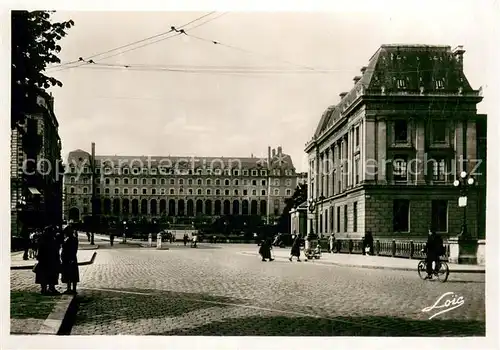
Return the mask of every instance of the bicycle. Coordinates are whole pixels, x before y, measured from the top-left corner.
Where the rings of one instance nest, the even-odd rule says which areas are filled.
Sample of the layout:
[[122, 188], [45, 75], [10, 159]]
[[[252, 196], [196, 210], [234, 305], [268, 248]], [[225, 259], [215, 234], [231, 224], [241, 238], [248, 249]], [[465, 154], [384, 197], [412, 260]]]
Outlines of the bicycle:
[[[438, 266], [434, 266], [433, 273], [437, 278], [438, 280], [439, 281], [443, 283], [447, 281], [449, 274], [449, 269], [448, 264], [444, 261], [440, 259], [438, 262]], [[427, 262], [425, 259], [419, 261], [417, 269], [420, 278], [424, 280], [426, 279], [427, 275], [426, 266], [427, 268]]]

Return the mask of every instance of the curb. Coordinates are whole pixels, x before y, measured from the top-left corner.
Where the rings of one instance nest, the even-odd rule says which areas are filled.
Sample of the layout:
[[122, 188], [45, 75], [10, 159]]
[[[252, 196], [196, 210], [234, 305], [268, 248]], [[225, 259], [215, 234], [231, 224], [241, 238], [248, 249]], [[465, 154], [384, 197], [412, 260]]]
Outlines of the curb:
[[[400, 271], [405, 271], [416, 272], [417, 268], [393, 267], [387, 266], [365, 265], [359, 265], [339, 263], [335, 262], [323, 261], [320, 262], [315, 260], [313, 264], [324, 265], [330, 265], [342, 267], [360, 268], [371, 269], [391, 270]], [[485, 269], [475, 270], [454, 269], [450, 269], [449, 273], [462, 273], [481, 274], [485, 274]], [[241, 252], [241, 254], [251, 256], [257, 256], [260, 254], [256, 253]], [[275, 260], [288, 260], [287, 258], [281, 257], [276, 257], [275, 255]]]
[[99, 249], [99, 245], [96, 244], [92, 246], [91, 245], [79, 247], [78, 250], [94, 250]]
[[36, 334], [51, 335], [55, 335], [59, 334], [69, 309], [70, 309], [71, 305], [75, 303], [75, 295], [67, 296], [69, 295], [63, 295], [61, 299], [57, 304], [44, 322]]
[[[11, 270], [29, 270], [33, 269], [34, 264], [32, 265], [16, 265], [10, 267]], [[92, 255], [91, 259], [86, 261], [80, 262], [79, 261], [78, 266], [83, 266], [93, 264], [96, 256], [98, 252], [94, 252]]]

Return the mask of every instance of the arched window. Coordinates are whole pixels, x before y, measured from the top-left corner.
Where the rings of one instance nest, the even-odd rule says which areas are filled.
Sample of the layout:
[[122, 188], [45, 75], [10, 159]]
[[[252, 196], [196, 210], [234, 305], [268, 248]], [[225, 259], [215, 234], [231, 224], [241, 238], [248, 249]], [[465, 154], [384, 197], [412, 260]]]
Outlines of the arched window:
[[197, 194], [200, 195], [202, 194], [202, 189], [197, 189]]
[[70, 183], [73, 184], [75, 183], [75, 177], [71, 177], [70, 179]]
[[243, 200], [242, 205], [242, 214], [244, 215], [248, 215], [249, 213], [249, 205], [248, 200]]
[[138, 194], [138, 189], [136, 188], [133, 189], [133, 194], [136, 195]]
[[215, 185], [218, 186], [220, 186], [221, 182], [220, 179], [216, 179], [215, 181]]
[[215, 202], [214, 209], [214, 214], [216, 215], [220, 215], [221, 213], [221, 202], [220, 200], [216, 200]]
[[183, 179], [179, 179], [179, 185], [183, 185], [184, 184], [184, 180]]
[[223, 210], [224, 215], [230, 215], [230, 202], [229, 200], [225, 200], [224, 203], [224, 212]]
[[206, 180], [206, 185], [209, 186], [211, 185], [211, 180], [209, 179]]
[[145, 185], [147, 184], [147, 179], [143, 178], [145, 179], [142, 179], [142, 184]]
[[205, 203], [205, 214], [208, 215], [212, 215], [212, 204], [211, 200], [206, 200]]
[[275, 196], [279, 196], [279, 194], [280, 190], [276, 188], [274, 190], [274, 194]]
[[202, 180], [200, 179], [197, 180], [197, 185], [201, 186], [202, 184]]
[[225, 186], [229, 186], [230, 185], [230, 181], [227, 179], [226, 178], [224, 182]]
[[123, 180], [123, 184], [126, 185], [130, 184], [129, 183], [129, 179], [128, 178], [124, 178]]
[[120, 182], [118, 178], [115, 178], [115, 182], [114, 180], [115, 184], [115, 185], [119, 185]]

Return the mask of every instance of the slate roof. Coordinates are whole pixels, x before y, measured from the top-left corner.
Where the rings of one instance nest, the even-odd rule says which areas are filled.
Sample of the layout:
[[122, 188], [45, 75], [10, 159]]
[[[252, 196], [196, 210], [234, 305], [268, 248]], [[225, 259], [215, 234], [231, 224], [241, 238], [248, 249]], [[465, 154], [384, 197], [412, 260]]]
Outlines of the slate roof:
[[[346, 96], [336, 105], [328, 107], [322, 115], [314, 136], [318, 136], [331, 126], [341, 115], [343, 108], [350, 105], [360, 94], [373, 94], [380, 95], [383, 87], [386, 95], [395, 92], [420, 93], [423, 86], [423, 93], [458, 93], [459, 89], [463, 93], [474, 92], [462, 70], [450, 46], [412, 45], [382, 45], [370, 59], [361, 76]], [[404, 87], [398, 85], [402, 79]], [[439, 80], [440, 84], [435, 83]]]
[[[213, 169], [220, 168], [223, 164], [225, 168], [231, 166], [235, 169], [240, 163], [242, 168], [251, 169], [267, 168], [267, 158], [251, 157], [214, 157], [174, 156], [129, 156], [113, 155], [109, 156], [103, 155], [95, 155], [96, 163], [100, 165], [105, 162], [111, 162], [113, 166], [121, 164], [124, 165], [134, 165], [138, 166], [142, 164], [147, 167], [149, 158], [151, 166], [167, 166], [171, 164], [174, 166], [177, 164], [179, 168], [186, 168], [191, 167], [194, 161], [195, 167], [202, 167], [205, 165], [211, 165]], [[293, 163], [290, 155], [282, 154], [271, 158], [271, 168], [288, 169], [294, 169]], [[68, 164], [72, 163], [77, 164], [81, 162], [89, 162], [90, 157], [89, 153], [79, 149], [69, 153], [68, 160]]]

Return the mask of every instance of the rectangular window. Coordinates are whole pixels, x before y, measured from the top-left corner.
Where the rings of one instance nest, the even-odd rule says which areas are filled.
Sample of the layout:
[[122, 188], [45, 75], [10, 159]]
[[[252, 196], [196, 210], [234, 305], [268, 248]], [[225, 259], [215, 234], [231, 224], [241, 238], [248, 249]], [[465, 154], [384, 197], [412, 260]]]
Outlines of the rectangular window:
[[334, 219], [334, 207], [330, 207], [330, 231], [333, 232], [334, 232], [334, 226], [335, 228]]
[[393, 232], [409, 232], [409, 200], [403, 199], [393, 200]]
[[433, 180], [436, 181], [445, 181], [446, 179], [446, 163], [445, 159], [437, 159], [433, 161]]
[[442, 143], [446, 142], [446, 132], [447, 130], [445, 121], [434, 121], [432, 124], [432, 134], [433, 142], [438, 143]]
[[248, 190], [244, 189], [243, 191], [243, 195], [246, 196], [248, 195]]
[[344, 205], [344, 232], [347, 232], [348, 224], [348, 216], [347, 205]]
[[448, 200], [432, 200], [432, 227], [438, 232], [447, 232], [448, 216]]
[[142, 192], [144, 195], [147, 194], [147, 189], [143, 189]]
[[406, 120], [396, 120], [394, 124], [395, 142], [407, 142], [408, 140], [408, 125]]
[[340, 217], [341, 219], [340, 211], [340, 207], [337, 207], [337, 230], [335, 231], [340, 232]]
[[354, 202], [353, 205], [353, 232], [357, 232], [357, 202]]
[[393, 177], [394, 181], [407, 181], [407, 157], [405, 156], [396, 156], [394, 160], [393, 161]]
[[359, 145], [359, 126], [355, 128], [355, 146], [358, 147]]
[[356, 185], [359, 184], [359, 167], [360, 163], [359, 158], [358, 156], [355, 160], [355, 165], [354, 169], [355, 173], [355, 183]]

